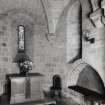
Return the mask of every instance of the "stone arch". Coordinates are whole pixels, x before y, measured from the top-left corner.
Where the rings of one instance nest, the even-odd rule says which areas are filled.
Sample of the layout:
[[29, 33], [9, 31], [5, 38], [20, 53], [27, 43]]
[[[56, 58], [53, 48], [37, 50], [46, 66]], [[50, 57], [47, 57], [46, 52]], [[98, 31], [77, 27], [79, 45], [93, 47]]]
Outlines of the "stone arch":
[[[11, 21], [11, 25], [19, 24], [19, 22], [22, 24], [28, 24], [29, 21], [32, 25], [32, 22], [34, 25], [35, 21], [35, 15], [32, 13], [24, 9], [14, 9], [7, 12], [8, 15], [7, 18]], [[26, 23], [26, 21], [27, 21], [27, 22]]]
[[76, 84], [78, 80], [79, 75], [80, 73], [87, 64], [88, 63], [86, 63], [82, 61], [78, 61], [80, 62], [75, 62], [72, 68], [72, 72], [68, 73], [67, 80], [67, 86], [69, 86], [76, 85]]
[[99, 74], [93, 67], [86, 63], [82, 63], [78, 65], [72, 73], [71, 76], [71, 80], [69, 81], [73, 81], [72, 82], [68, 84], [69, 88], [81, 93], [82, 94], [86, 96], [87, 96], [91, 97], [95, 99], [102, 99], [105, 95], [105, 91], [104, 84]]

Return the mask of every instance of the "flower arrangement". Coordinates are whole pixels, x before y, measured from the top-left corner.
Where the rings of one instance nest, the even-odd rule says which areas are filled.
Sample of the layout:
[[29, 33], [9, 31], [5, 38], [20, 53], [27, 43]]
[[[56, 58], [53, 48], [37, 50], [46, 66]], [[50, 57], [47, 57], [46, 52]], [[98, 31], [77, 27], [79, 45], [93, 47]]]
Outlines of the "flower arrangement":
[[26, 75], [31, 69], [32, 71], [32, 61], [31, 61], [27, 59], [25, 60], [25, 59], [19, 62], [20, 74], [25, 74]]

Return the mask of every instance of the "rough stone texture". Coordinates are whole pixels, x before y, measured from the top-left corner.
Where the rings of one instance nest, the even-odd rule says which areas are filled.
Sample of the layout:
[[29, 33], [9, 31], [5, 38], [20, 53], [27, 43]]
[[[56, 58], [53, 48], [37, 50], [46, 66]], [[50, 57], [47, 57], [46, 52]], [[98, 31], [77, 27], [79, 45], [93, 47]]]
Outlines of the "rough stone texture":
[[[70, 58], [68, 57], [74, 56], [74, 53], [78, 54], [78, 49], [80, 48], [79, 41], [79, 37], [81, 37], [77, 35], [82, 35], [82, 33], [78, 33], [78, 31], [81, 30], [79, 26], [78, 24], [75, 29], [71, 27], [72, 23], [70, 21], [69, 17], [74, 10], [80, 8], [78, 6], [71, 9], [75, 9], [70, 11], [72, 4], [73, 4], [79, 0], [25, 0], [0, 0], [0, 81], [4, 81], [5, 83], [5, 75], [9, 73], [17, 73], [19, 72], [19, 68], [18, 68], [16, 63], [14, 63], [14, 59], [17, 53], [17, 25], [24, 25], [26, 28], [26, 52], [33, 61], [33, 70], [30, 72], [37, 72], [41, 73], [45, 75], [44, 85], [44, 89], [48, 90], [49, 88], [52, 84], [52, 78], [54, 74], [58, 74], [61, 76], [63, 88], [67, 88], [68, 84], [69, 83], [71, 74], [74, 69], [77, 65], [81, 63], [81, 60], [77, 61], [73, 63], [66, 63], [67, 59], [70, 60]], [[105, 30], [95, 28], [91, 22], [89, 16], [90, 13], [92, 13], [92, 8], [90, 2], [90, 0], [80, 0], [79, 6], [80, 4], [82, 7], [82, 19], [82, 31], [86, 30], [90, 30], [90, 31], [95, 38], [95, 43], [92, 44], [82, 38], [82, 61], [84, 61], [93, 67], [98, 71], [104, 82], [105, 82], [105, 73], [104, 68], [105, 70], [104, 47], [105, 42], [104, 40], [104, 36]], [[65, 55], [67, 54], [67, 50], [66, 47], [71, 46], [68, 51], [71, 54]], [[75, 73], [73, 74], [76, 79], [78, 77], [79, 73]], [[75, 25], [79, 22], [78, 18], [77, 21], [73, 21]], [[70, 43], [67, 44], [67, 39]], [[72, 47], [71, 42], [75, 42], [73, 43]], [[75, 49], [75, 50], [72, 54], [73, 49]], [[69, 30], [68, 32], [69, 28], [71, 28], [70, 31]], [[46, 34], [46, 33], [50, 33], [51, 34]], [[66, 38], [70, 37], [69, 39]], [[75, 15], [78, 16], [78, 14]], [[72, 33], [73, 35], [70, 34]]]
[[[10, 1], [10, 0], [7, 1], [3, 0], [1, 1], [0, 2], [0, 12], [1, 13], [0, 18], [1, 25], [0, 38], [1, 42], [0, 40], [1, 45], [0, 50], [0, 68], [1, 66], [0, 75], [1, 81], [4, 81], [5, 83], [5, 75], [9, 73], [19, 73], [19, 68], [18, 68], [16, 63], [14, 63], [14, 59], [17, 53], [17, 47], [18, 49], [17, 40], [18, 40], [17, 33], [17, 26], [20, 25], [20, 24], [25, 26], [26, 30], [26, 52], [33, 61], [33, 68], [32, 72], [38, 72], [44, 74], [45, 76], [44, 88], [47, 88], [51, 86], [52, 84], [52, 78], [54, 74], [58, 74], [60, 75], [62, 79], [63, 85], [64, 86], [66, 68], [65, 61], [66, 61], [65, 54], [65, 48], [64, 43], [66, 35], [65, 34], [63, 35], [65, 29], [61, 30], [60, 28], [57, 32], [59, 36], [59, 37], [51, 42], [47, 42], [49, 41], [46, 39], [47, 28], [46, 24], [47, 24], [41, 2], [40, 0], [33, 0], [29, 2], [26, 0], [22, 1], [14, 0]], [[6, 43], [6, 47], [4, 44], [4, 47], [2, 43]], [[60, 38], [60, 33], [62, 33], [61, 36]], [[3, 73], [2, 71], [5, 69], [5, 70]]]

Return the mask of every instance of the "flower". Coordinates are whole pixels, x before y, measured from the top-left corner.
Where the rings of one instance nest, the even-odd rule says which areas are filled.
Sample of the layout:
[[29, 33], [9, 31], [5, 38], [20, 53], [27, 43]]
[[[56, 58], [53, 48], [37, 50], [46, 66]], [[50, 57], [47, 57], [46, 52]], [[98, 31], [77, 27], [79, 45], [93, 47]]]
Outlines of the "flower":
[[30, 72], [28, 71], [32, 70], [32, 61], [28, 60], [23, 60], [19, 62], [19, 64], [20, 72], [23, 73]]

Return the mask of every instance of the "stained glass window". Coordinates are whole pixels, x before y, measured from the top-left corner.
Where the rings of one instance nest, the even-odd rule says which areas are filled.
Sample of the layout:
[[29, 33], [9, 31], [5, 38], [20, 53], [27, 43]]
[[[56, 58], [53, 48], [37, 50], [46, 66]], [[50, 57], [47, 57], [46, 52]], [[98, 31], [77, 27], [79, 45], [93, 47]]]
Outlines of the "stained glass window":
[[21, 25], [19, 25], [18, 28], [18, 51], [24, 51], [25, 49], [25, 27]]

